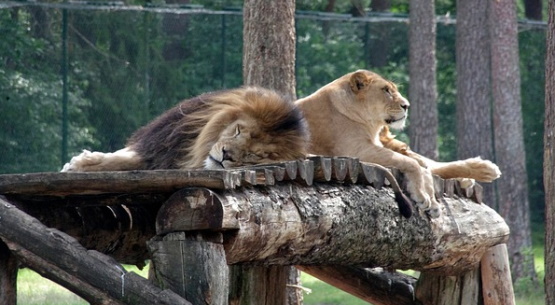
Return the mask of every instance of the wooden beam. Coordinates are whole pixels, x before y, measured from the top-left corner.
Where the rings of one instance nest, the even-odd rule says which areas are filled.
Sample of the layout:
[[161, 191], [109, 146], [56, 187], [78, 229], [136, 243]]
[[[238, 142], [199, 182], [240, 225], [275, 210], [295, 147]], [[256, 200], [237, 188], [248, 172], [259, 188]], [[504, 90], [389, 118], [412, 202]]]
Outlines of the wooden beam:
[[365, 269], [352, 266], [316, 266], [297, 266], [297, 268], [327, 283], [353, 295], [363, 300], [376, 305], [417, 305], [422, 304], [416, 298], [414, 291], [416, 283], [416, 279], [409, 276], [394, 272], [389, 272], [380, 268], [372, 269]]
[[[316, 183], [311, 187], [293, 183], [283, 183], [270, 187], [247, 187], [236, 190], [202, 190], [181, 191], [169, 201], [168, 207], [161, 207], [161, 215], [167, 215], [157, 220], [157, 228], [163, 228], [161, 232], [208, 230], [223, 232], [228, 264], [291, 265], [357, 265], [367, 267], [383, 267], [395, 269], [413, 269], [443, 274], [459, 274], [475, 268], [485, 252], [492, 246], [507, 241], [509, 230], [503, 219], [488, 206], [458, 197], [443, 199], [443, 214], [439, 219], [429, 220], [423, 213], [407, 219], [400, 215], [392, 191], [388, 188], [376, 189], [358, 184]], [[194, 194], [198, 194], [199, 199], [194, 199]], [[165, 221], [172, 218], [179, 221]]]
[[179, 304], [190, 305], [190, 303], [170, 291], [163, 291], [145, 279], [131, 272], [127, 271], [113, 259], [96, 251], [88, 251], [73, 238], [62, 232], [45, 226], [36, 219], [23, 212], [0, 196], [0, 214], [3, 218], [0, 222], [0, 238], [5, 241], [12, 253], [34, 270], [41, 272], [49, 278], [67, 287], [93, 304], [117, 304], [121, 303], [134, 304]]

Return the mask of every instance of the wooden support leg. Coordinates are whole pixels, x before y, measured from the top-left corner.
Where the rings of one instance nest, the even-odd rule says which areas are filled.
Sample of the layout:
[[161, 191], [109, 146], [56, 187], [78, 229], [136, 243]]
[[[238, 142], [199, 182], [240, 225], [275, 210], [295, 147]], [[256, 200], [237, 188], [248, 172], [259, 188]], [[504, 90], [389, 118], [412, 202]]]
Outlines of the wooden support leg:
[[228, 305], [228, 282], [229, 272], [222, 243], [222, 235], [218, 233], [170, 233], [161, 238], [156, 238], [149, 241], [148, 246], [152, 258], [151, 263], [154, 277], [153, 280], [163, 289], [170, 289], [188, 300], [193, 304], [222, 305]]
[[498, 304], [511, 305], [515, 305], [515, 300], [510, 270], [507, 248], [506, 244], [500, 244], [489, 249], [484, 255], [481, 261], [481, 275], [483, 286], [483, 293], [484, 305], [493, 305]]
[[293, 305], [302, 304], [302, 299], [295, 298], [295, 296], [291, 299], [288, 295], [289, 290], [287, 285], [290, 274], [293, 270], [295, 273], [294, 267], [284, 266], [257, 267], [247, 266], [231, 266], [231, 275], [229, 305], [254, 305], [258, 304], [271, 305], [282, 305], [286, 304]]
[[475, 269], [457, 277], [453, 276], [442, 276], [425, 273], [422, 273], [417, 283], [416, 294], [417, 299], [424, 305], [457, 305], [482, 304], [481, 300], [480, 281], [480, 268]]
[[16, 305], [17, 301], [17, 292], [16, 288], [17, 280], [17, 273], [18, 271], [17, 260], [4, 242], [0, 240], [0, 304], [11, 305]]

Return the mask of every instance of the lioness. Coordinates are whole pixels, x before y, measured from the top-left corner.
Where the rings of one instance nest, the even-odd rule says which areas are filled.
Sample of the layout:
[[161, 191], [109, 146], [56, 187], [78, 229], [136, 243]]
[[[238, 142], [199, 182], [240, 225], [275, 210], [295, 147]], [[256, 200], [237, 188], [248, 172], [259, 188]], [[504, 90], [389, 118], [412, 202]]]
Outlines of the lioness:
[[305, 158], [309, 134], [308, 136], [307, 126], [301, 112], [292, 102], [285, 99], [274, 91], [256, 87], [244, 87], [238, 89], [208, 93], [182, 102], [137, 131], [132, 135], [123, 149], [110, 153], [84, 151], [79, 155], [74, 157], [63, 167], [62, 171], [107, 171], [153, 169], [187, 169], [196, 168], [217, 169]]
[[[460, 177], [477, 178], [482, 181], [491, 181], [500, 175], [498, 168], [491, 162], [475, 158], [454, 163], [441, 164], [425, 158], [411, 151], [406, 144], [393, 139], [387, 128], [400, 129], [404, 128], [410, 104], [399, 92], [395, 84], [372, 72], [365, 69], [346, 74], [306, 97], [295, 102], [303, 112], [308, 123], [311, 136], [309, 153], [319, 155], [356, 157], [362, 161], [375, 163], [387, 167], [397, 168], [403, 172], [408, 180], [407, 188], [410, 195], [420, 208], [428, 212], [431, 217], [439, 217], [441, 210], [434, 194], [432, 171], [445, 178]], [[455, 163], [460, 174], [452, 175]], [[381, 139], [388, 144], [384, 147], [379, 134], [385, 130]], [[475, 175], [476, 171], [484, 171], [485, 174]]]

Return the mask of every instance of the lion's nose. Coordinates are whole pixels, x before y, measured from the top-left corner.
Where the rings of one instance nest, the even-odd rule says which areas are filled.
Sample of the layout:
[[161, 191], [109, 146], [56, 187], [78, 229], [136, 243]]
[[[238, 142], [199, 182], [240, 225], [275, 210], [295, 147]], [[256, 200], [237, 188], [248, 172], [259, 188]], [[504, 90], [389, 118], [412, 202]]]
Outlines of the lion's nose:
[[408, 104], [402, 104], [401, 107], [402, 108], [406, 111], [406, 109], [407, 111], [410, 105]]

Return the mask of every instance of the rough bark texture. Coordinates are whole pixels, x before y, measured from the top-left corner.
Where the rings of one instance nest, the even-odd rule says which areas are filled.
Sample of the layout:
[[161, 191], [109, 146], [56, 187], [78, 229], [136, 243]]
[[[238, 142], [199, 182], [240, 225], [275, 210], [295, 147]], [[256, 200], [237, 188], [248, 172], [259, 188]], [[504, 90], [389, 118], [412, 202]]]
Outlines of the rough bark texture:
[[544, 172], [545, 204], [545, 214], [546, 218], [545, 223], [546, 227], [545, 232], [545, 281], [546, 305], [555, 305], [555, 0], [549, 0], [549, 17], [547, 33], [547, 49], [545, 77], [546, 82], [545, 95], [545, 111], [546, 115], [544, 125]]
[[244, 22], [243, 33], [243, 76], [245, 85], [258, 85], [276, 90], [292, 99], [295, 99], [295, 29], [294, 20], [295, 0], [268, 1], [245, 0], [243, 7], [243, 18]]
[[6, 244], [0, 240], [0, 303], [8, 305], [17, 304], [17, 291], [16, 289], [17, 283], [18, 263], [15, 257], [10, 251]]
[[489, 249], [481, 260], [481, 274], [483, 294], [484, 305], [495, 305], [499, 304], [510, 305], [515, 305], [515, 299], [512, 284], [511, 274], [506, 244], [500, 244]]
[[429, 158], [438, 160], [437, 134], [438, 126], [437, 96], [436, 75], [436, 66], [435, 49], [436, 31], [435, 8], [433, 0], [410, 0], [410, 17], [409, 40], [410, 47], [409, 54], [409, 72], [410, 76], [409, 97], [411, 103], [410, 128], [409, 126], [410, 144], [412, 149]]
[[[477, 156], [494, 161], [491, 117], [491, 111], [489, 45], [489, 40], [487, 28], [487, 8], [489, 0], [477, 0], [475, 1], [457, 1], [457, 38], [456, 54], [457, 76], [457, 155], [459, 159], [464, 159]], [[484, 186], [484, 194], [485, 202], [494, 207], [496, 206], [496, 201], [493, 184]]]
[[[231, 264], [284, 265], [349, 265], [424, 270], [445, 275], [457, 274], [473, 268], [478, 264], [484, 252], [494, 245], [506, 241], [509, 231], [502, 218], [487, 206], [457, 197], [444, 198], [443, 216], [430, 222], [426, 216], [414, 215], [409, 220], [401, 216], [390, 188], [377, 189], [363, 185], [347, 184], [315, 183], [311, 188], [297, 183], [287, 183], [268, 187], [245, 188], [240, 190], [208, 191], [211, 195], [203, 195], [207, 200], [182, 200], [184, 207], [179, 208], [175, 199], [172, 203], [175, 218], [187, 219], [189, 214], [209, 214], [214, 216], [212, 231], [224, 230], [224, 244], [227, 262]], [[194, 230], [193, 226], [174, 221], [175, 227], [166, 226], [165, 231]], [[238, 230], [226, 230], [218, 225], [230, 224], [233, 218], [237, 220]], [[215, 213], [214, 205], [219, 206], [219, 211]], [[201, 223], [201, 228], [206, 229], [205, 224]], [[192, 222], [197, 224], [196, 217]]]
[[95, 251], [88, 251], [75, 240], [63, 232], [46, 227], [37, 220], [21, 211], [15, 206], [0, 197], [0, 213], [2, 217], [0, 224], [0, 236], [6, 243], [14, 255], [28, 266], [71, 290], [93, 304], [191, 304], [170, 291], [162, 291], [143, 278], [131, 272], [127, 272], [124, 268], [111, 258]]
[[412, 277], [396, 272], [389, 272], [380, 268], [370, 269], [366, 269], [349, 266], [298, 266], [299, 269], [305, 272], [347, 292], [363, 300], [376, 305], [420, 305], [421, 303], [417, 300], [414, 292], [414, 288], [416, 284], [416, 279]]
[[503, 175], [497, 182], [499, 212], [505, 219], [511, 229], [511, 235], [507, 245], [512, 265], [513, 281], [522, 278], [529, 278], [536, 280], [533, 255], [531, 251], [532, 247], [529, 210], [526, 163], [523, 135], [520, 88], [521, 84], [520, 80], [518, 42], [518, 30], [516, 6], [516, 0], [488, 1], [489, 22], [491, 49], [491, 79], [494, 115], [494, 136], [495, 160]]
[[465, 305], [474, 304], [478, 305], [482, 304], [480, 278], [480, 272], [478, 267], [473, 270], [469, 271], [465, 274], [454, 277], [439, 276], [426, 273], [421, 274], [417, 284], [416, 294], [417, 299], [425, 305]]
[[[292, 100], [296, 100], [295, 59], [296, 50], [295, 31], [295, 0], [269, 1], [245, 0], [243, 6], [243, 77], [245, 85], [257, 85], [276, 90]], [[232, 267], [231, 277], [232, 283], [232, 289], [239, 288], [240, 290], [231, 291], [231, 304], [252, 304], [247, 296], [255, 296], [259, 301], [262, 297], [268, 305], [273, 304], [279, 305], [288, 304], [302, 304], [302, 294], [296, 290], [286, 291], [285, 287], [289, 279], [299, 279], [298, 272], [294, 267], [279, 267], [251, 269], [247, 267]], [[267, 280], [271, 280], [279, 290], [269, 289]], [[246, 296], [240, 299], [236, 297], [240, 295]], [[237, 281], [245, 285], [236, 285]], [[295, 285], [299, 282], [288, 282]]]

